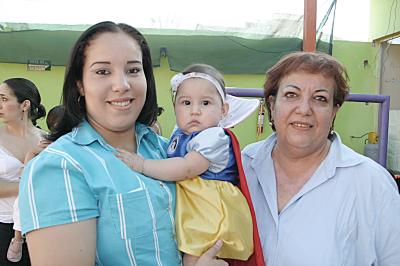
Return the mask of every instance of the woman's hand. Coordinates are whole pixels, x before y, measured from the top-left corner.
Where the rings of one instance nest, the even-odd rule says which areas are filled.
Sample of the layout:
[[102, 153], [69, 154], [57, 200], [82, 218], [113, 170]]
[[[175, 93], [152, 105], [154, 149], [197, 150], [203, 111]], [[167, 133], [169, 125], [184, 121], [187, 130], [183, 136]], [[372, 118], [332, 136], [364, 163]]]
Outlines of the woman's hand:
[[198, 259], [195, 265], [196, 266], [228, 266], [228, 263], [223, 260], [217, 258], [216, 256], [221, 248], [223, 243], [220, 239], [217, 242]]
[[25, 166], [27, 162], [36, 156], [42, 151], [50, 144], [51, 144], [51, 141], [46, 140], [42, 140], [31, 150], [26, 154], [24, 160], [24, 162]]

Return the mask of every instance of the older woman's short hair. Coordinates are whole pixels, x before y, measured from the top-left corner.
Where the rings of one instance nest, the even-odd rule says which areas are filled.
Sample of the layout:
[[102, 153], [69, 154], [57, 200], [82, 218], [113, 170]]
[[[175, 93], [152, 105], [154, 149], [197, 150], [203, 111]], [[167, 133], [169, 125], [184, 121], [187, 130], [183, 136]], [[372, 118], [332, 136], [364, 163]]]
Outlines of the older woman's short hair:
[[327, 78], [332, 78], [335, 84], [334, 93], [334, 98], [333, 102], [334, 106], [341, 106], [349, 92], [349, 87], [348, 82], [349, 80], [347, 72], [345, 68], [340, 62], [330, 55], [318, 52], [294, 52], [285, 56], [280, 60], [266, 72], [266, 80], [264, 84], [264, 95], [267, 106], [269, 121], [271, 121], [271, 114], [269, 98], [271, 96], [276, 96], [278, 91], [281, 80], [288, 75], [295, 72], [304, 72], [314, 74], [320, 74]]

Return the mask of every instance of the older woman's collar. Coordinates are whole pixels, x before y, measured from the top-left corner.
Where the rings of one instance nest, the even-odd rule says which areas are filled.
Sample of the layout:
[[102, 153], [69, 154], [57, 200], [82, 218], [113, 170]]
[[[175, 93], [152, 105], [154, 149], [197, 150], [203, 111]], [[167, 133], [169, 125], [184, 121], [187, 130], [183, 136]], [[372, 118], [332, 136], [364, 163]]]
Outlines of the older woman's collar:
[[363, 156], [353, 150], [345, 145], [342, 145], [342, 142], [340, 137], [335, 131], [332, 138], [332, 142], [331, 146], [330, 151], [329, 153], [333, 153], [332, 156], [333, 154], [332, 160], [333, 160], [336, 167], [348, 167], [356, 165], [360, 163], [364, 160]]
[[[360, 163], [364, 160], [362, 155], [359, 154], [348, 147], [342, 144], [341, 140], [338, 134], [334, 131], [332, 138], [332, 143], [328, 154], [326, 159], [331, 161], [333, 168], [340, 167], [347, 167], [356, 165]], [[259, 161], [263, 161], [265, 158], [267, 152], [271, 152], [276, 142], [276, 133], [274, 133], [266, 139], [261, 141], [261, 145], [256, 145], [257, 143], [249, 144], [242, 152], [253, 159], [255, 164]]]

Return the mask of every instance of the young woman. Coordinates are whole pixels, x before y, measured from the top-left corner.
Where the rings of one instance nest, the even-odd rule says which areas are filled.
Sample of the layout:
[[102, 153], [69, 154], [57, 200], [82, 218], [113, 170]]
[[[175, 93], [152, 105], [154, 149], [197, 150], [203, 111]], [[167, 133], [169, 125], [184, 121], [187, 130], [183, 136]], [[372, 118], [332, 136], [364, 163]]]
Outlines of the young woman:
[[[114, 155], [117, 147], [133, 152], [138, 152], [148, 159], [160, 159], [166, 156], [167, 141], [155, 133], [150, 127], [157, 117], [158, 109], [149, 47], [141, 33], [129, 25], [110, 22], [101, 22], [87, 29], [75, 43], [66, 72], [63, 90], [64, 115], [49, 138], [55, 141], [30, 162], [25, 170], [21, 183], [20, 201], [22, 228], [27, 238], [33, 265], [155, 265], [181, 265], [181, 257], [176, 244], [174, 224], [175, 200], [175, 183], [156, 181], [140, 173], [134, 172]], [[228, 265], [222, 261], [213, 258], [222, 244], [218, 243], [200, 258], [197, 265]]]

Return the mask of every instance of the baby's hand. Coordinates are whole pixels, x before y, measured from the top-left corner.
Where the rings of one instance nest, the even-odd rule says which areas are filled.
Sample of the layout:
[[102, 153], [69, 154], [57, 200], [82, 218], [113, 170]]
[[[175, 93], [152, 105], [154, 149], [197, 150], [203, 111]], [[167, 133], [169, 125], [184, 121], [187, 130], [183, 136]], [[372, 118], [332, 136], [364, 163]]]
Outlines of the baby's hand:
[[125, 150], [121, 149], [116, 149], [117, 151], [115, 155], [131, 168], [133, 170], [140, 173], [143, 173], [143, 169], [144, 159], [139, 155], [135, 153], [131, 153]]

